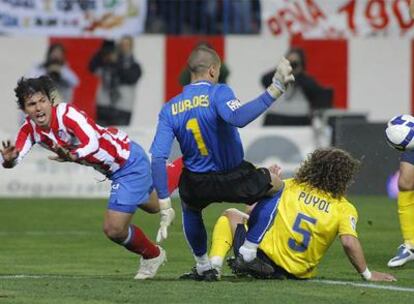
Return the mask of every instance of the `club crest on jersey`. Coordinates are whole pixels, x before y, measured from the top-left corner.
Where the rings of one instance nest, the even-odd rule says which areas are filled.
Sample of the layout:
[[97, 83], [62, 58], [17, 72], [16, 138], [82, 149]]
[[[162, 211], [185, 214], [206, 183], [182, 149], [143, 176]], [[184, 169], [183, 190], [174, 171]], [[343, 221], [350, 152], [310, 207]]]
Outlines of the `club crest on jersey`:
[[114, 190], [118, 190], [120, 185], [119, 183], [115, 183], [110, 187]]
[[351, 226], [354, 231], [356, 231], [356, 227], [357, 221], [355, 217], [351, 216], [350, 215], [350, 220]]
[[230, 109], [230, 110], [234, 111], [240, 108], [242, 104], [241, 103], [239, 99], [233, 99], [235, 100], [231, 100], [226, 103], [227, 105]]
[[58, 136], [59, 138], [64, 140], [66, 136], [64, 135], [66, 135], [64, 130], [60, 129], [58, 131]]

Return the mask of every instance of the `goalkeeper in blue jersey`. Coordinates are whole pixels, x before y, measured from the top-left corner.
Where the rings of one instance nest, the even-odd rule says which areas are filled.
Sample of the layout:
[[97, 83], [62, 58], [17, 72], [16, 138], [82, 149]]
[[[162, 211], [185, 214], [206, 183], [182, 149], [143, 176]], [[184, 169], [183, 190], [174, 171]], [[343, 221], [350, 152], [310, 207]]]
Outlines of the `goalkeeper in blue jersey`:
[[[235, 95], [231, 88], [224, 84], [217, 84], [221, 63], [219, 56], [213, 49], [201, 46], [193, 50], [188, 60], [188, 67], [191, 72], [192, 83], [184, 87], [182, 92], [165, 104], [160, 113], [156, 134], [150, 150], [152, 157], [152, 171], [155, 187], [160, 199], [162, 219], [157, 239], [160, 243], [166, 236], [168, 227], [174, 217], [174, 212], [169, 197], [165, 164], [169, 156], [174, 138], [178, 139], [183, 157], [184, 167], [179, 184], [179, 191], [183, 209], [183, 229], [196, 261], [193, 277], [198, 280], [217, 280], [220, 274], [212, 267], [207, 254], [207, 236], [202, 217], [202, 210], [212, 202], [232, 202], [252, 204], [265, 196], [274, 194], [283, 184], [278, 177], [265, 168], [258, 168], [244, 160], [244, 152], [237, 128], [244, 127], [264, 112], [285, 90], [287, 85], [294, 80], [289, 61], [283, 58], [279, 63], [271, 84], [266, 91], [253, 100], [242, 103]], [[254, 224], [250, 227], [245, 242], [240, 249], [240, 253], [246, 263], [246, 267], [257, 268], [267, 267], [256, 256], [257, 248], [264, 234], [273, 221], [276, 207], [275, 202], [265, 205]]]

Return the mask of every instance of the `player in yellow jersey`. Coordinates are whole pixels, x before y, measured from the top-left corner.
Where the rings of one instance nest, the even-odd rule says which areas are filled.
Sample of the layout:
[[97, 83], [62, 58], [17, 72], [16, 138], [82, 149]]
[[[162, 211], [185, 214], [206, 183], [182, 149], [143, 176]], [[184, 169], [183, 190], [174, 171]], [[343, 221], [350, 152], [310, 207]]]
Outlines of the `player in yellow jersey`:
[[[253, 272], [244, 267], [242, 259], [236, 258], [230, 265], [235, 273], [250, 274], [258, 278], [284, 278], [305, 279], [315, 277], [317, 266], [338, 234], [350, 262], [364, 279], [374, 281], [392, 281], [396, 280], [391, 274], [376, 272], [368, 269], [356, 230], [358, 215], [356, 209], [344, 196], [360, 163], [348, 153], [335, 147], [315, 150], [302, 164], [295, 176], [291, 179], [285, 180], [283, 188], [274, 196], [263, 200], [275, 200], [278, 205], [277, 214], [273, 223], [264, 236], [259, 246], [257, 257], [273, 267], [271, 272], [264, 269]], [[243, 242], [246, 234], [246, 220], [249, 216], [235, 209], [228, 209], [218, 220], [213, 232], [213, 241], [210, 256], [213, 266], [220, 269], [225, 256], [232, 246], [237, 257], [238, 249]], [[262, 200], [253, 210], [247, 223], [248, 226], [254, 214], [261, 205]]]

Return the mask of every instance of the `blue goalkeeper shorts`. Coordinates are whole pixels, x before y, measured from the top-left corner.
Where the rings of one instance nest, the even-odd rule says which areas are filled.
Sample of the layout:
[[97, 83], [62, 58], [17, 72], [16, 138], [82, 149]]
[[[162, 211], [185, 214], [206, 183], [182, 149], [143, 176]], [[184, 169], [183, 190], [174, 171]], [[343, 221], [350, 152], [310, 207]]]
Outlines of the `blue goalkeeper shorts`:
[[108, 207], [108, 209], [126, 213], [134, 213], [139, 206], [149, 201], [149, 196], [153, 190], [153, 186], [150, 163], [147, 155], [141, 146], [136, 143], [131, 141], [130, 146], [130, 156], [123, 166], [108, 178], [112, 181]]

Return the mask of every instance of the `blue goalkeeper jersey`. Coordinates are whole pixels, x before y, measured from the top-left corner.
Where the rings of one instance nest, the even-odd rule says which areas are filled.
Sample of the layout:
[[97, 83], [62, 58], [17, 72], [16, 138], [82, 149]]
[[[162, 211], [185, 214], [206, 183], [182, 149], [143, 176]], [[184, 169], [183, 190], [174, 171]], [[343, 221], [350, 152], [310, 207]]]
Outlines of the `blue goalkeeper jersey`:
[[267, 92], [264, 93], [254, 100], [242, 105], [235, 95], [230, 87], [224, 84], [214, 84], [207, 81], [199, 81], [186, 86], [181, 93], [165, 104], [160, 113], [157, 131], [150, 151], [153, 158], [168, 158], [174, 137], [178, 140], [181, 150], [185, 167], [193, 172], [219, 172], [231, 170], [239, 165], [243, 161], [244, 153], [239, 133], [236, 127], [243, 127], [265, 111], [274, 100]]
[[243, 127], [256, 118], [272, 104], [274, 100], [269, 93], [265, 92], [249, 102], [242, 104], [235, 96], [233, 92], [226, 84], [213, 84], [207, 81], [198, 81], [184, 87], [183, 92], [172, 99], [163, 107], [160, 113], [156, 134], [150, 150], [152, 157], [151, 167], [154, 185], [159, 198], [165, 198], [169, 196], [168, 190], [167, 175], [165, 164], [169, 156], [174, 138], [179, 141], [185, 167], [193, 172], [221, 172], [230, 170], [236, 167], [243, 161], [244, 153], [237, 127]]

